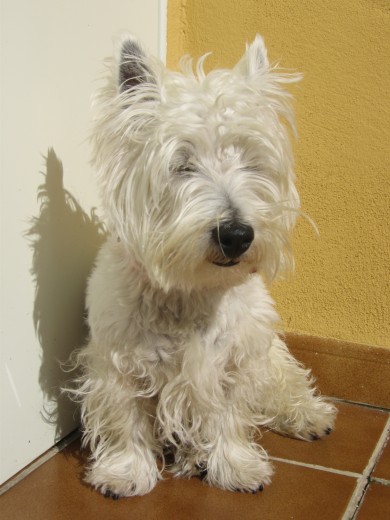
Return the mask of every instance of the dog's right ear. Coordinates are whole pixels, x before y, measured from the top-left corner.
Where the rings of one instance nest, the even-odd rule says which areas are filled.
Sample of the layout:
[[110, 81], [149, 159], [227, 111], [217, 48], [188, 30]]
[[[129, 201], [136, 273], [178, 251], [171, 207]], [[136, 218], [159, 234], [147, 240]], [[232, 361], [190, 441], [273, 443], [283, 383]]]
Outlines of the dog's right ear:
[[263, 38], [257, 34], [254, 40], [251, 44], [247, 44], [245, 53], [235, 67], [235, 69], [245, 76], [250, 77], [261, 74], [267, 73], [269, 69], [269, 61], [267, 56], [267, 52]]
[[122, 42], [120, 52], [119, 74], [119, 78], [118, 78], [120, 91], [123, 92], [135, 88], [144, 83], [156, 83], [156, 81], [153, 73], [148, 65], [148, 58], [139, 42], [134, 37], [126, 37]]

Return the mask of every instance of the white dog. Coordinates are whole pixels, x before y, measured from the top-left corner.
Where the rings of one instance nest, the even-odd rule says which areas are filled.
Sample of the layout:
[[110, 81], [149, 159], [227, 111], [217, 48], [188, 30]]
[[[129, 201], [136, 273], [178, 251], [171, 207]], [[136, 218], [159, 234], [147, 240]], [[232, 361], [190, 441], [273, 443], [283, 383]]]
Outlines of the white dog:
[[98, 114], [94, 135], [95, 157], [109, 237], [100, 252], [88, 288], [90, 343], [79, 352], [77, 361], [82, 370], [75, 393], [81, 404], [85, 443], [91, 447], [91, 460], [86, 480], [109, 497], [141, 495], [151, 491], [161, 477], [161, 465], [157, 465], [168, 445], [173, 453], [172, 471], [179, 476], [202, 475], [209, 484], [228, 490], [257, 491], [270, 481], [272, 469], [264, 450], [253, 439], [257, 427], [264, 424], [280, 433], [311, 441], [331, 432], [336, 409], [314, 393], [309, 373], [298, 364], [276, 332], [279, 319], [261, 276], [268, 281], [293, 263], [288, 238], [299, 210], [299, 200], [295, 186], [289, 133], [285, 125], [294, 130], [289, 94], [282, 87], [299, 79], [299, 75], [281, 72], [270, 66], [262, 38], [257, 36], [233, 70], [217, 70], [205, 75], [201, 58], [194, 73], [190, 58], [182, 61], [182, 73], [168, 71], [161, 63], [147, 55], [133, 37], [124, 38], [110, 74], [110, 81], [97, 98]]

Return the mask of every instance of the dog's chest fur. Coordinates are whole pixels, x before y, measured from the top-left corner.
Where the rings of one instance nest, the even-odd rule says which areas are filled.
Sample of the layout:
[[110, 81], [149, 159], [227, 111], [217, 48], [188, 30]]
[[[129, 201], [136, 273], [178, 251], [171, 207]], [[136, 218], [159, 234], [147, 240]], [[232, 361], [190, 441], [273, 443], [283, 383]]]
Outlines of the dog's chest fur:
[[185, 293], [178, 291], [173, 291], [166, 293], [147, 284], [139, 295], [137, 305], [135, 306], [136, 312], [133, 317], [139, 324], [142, 329], [161, 335], [165, 335], [171, 338], [179, 338], [189, 336], [196, 332], [203, 333], [213, 321], [218, 307], [218, 303], [221, 299], [221, 295], [208, 291]]
[[[109, 239], [100, 254], [98, 265], [90, 280], [89, 303], [89, 318], [93, 331], [106, 338], [104, 343], [108, 345], [117, 345], [124, 371], [133, 358], [139, 358], [138, 369], [133, 364], [133, 369], [139, 370], [139, 376], [145, 369], [149, 373], [166, 368], [170, 375], [180, 369], [184, 359], [191, 352], [197, 352], [200, 357], [221, 356], [227, 364], [233, 355], [241, 333], [250, 334], [253, 317], [256, 316], [258, 326], [263, 322], [265, 330], [271, 331], [278, 318], [270, 298], [259, 276], [253, 276], [240, 286], [234, 287], [226, 291], [211, 289], [188, 292], [177, 290], [165, 291], [152, 285], [124, 251], [120, 255], [121, 245]], [[107, 307], [111, 311], [107, 315]]]
[[[88, 297], [89, 319], [93, 324], [93, 329], [105, 335], [108, 343], [113, 332], [124, 342], [131, 340], [131, 350], [139, 345], [148, 346], [149, 354], [155, 349], [160, 350], [164, 344], [166, 349], [171, 350], [179, 349], [195, 335], [205, 335], [210, 326], [214, 326], [223, 296], [223, 291], [209, 290], [186, 292], [178, 290], [165, 291], [152, 285], [147, 277], [142, 274], [141, 268], [129, 256], [120, 245], [109, 239], [100, 253], [98, 265], [90, 280]], [[109, 320], [105, 310], [110, 307]]]

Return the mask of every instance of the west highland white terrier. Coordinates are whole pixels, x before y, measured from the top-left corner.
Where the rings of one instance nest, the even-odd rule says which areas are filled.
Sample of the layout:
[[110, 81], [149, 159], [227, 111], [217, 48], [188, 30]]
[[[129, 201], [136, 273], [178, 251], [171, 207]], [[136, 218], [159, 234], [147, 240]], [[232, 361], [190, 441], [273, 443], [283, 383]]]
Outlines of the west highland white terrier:
[[85, 444], [90, 447], [91, 457], [86, 480], [106, 496], [116, 497], [148, 494], [161, 477], [166, 449], [170, 448], [173, 461], [169, 468], [178, 476], [202, 475], [205, 481], [222, 489], [256, 492], [271, 480], [272, 468], [265, 451], [255, 441], [256, 427], [264, 425], [280, 433], [312, 441], [332, 431], [336, 409], [315, 392], [310, 374], [293, 358], [277, 331], [279, 317], [263, 280], [270, 281], [293, 263], [288, 239], [299, 211], [289, 131], [295, 132], [290, 95], [283, 87], [300, 79], [298, 74], [287, 73], [270, 66], [262, 38], [258, 35], [233, 69], [204, 72], [204, 58], [200, 59], [194, 71], [190, 57], [182, 60], [180, 73], [167, 70], [162, 63], [148, 55], [133, 37], [125, 37], [112, 64], [109, 81], [97, 97], [97, 119], [94, 134], [94, 157], [109, 236], [99, 254], [88, 286], [87, 301], [90, 343], [78, 352], [77, 363], [82, 369], [74, 395], [80, 402]]

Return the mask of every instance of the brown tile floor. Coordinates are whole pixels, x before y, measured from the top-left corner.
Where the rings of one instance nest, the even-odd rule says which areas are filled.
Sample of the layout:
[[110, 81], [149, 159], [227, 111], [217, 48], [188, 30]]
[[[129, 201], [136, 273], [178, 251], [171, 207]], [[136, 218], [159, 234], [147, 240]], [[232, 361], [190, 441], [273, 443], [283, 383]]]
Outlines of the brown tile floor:
[[166, 478], [147, 496], [113, 501], [105, 498], [82, 483], [83, 457], [76, 442], [52, 458], [0, 497], [0, 520], [93, 520], [97, 519], [118, 520], [122, 519], [141, 520], [193, 520], [250, 520], [254, 519], [271, 520], [323, 520], [353, 519], [360, 520], [390, 520], [390, 444], [382, 451], [386, 441], [385, 431], [390, 425], [390, 416], [388, 412], [345, 403], [337, 403], [339, 414], [335, 431], [325, 439], [311, 443], [285, 438], [268, 431], [263, 432], [261, 442], [272, 458], [275, 471], [272, 484], [256, 495], [227, 492], [209, 487], [196, 478], [189, 480]]

